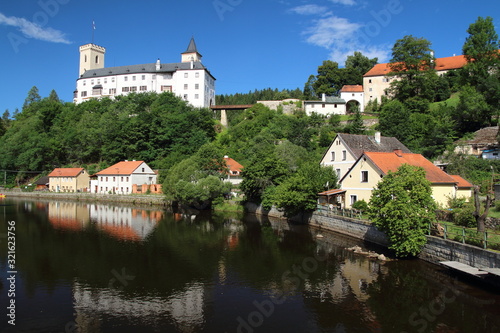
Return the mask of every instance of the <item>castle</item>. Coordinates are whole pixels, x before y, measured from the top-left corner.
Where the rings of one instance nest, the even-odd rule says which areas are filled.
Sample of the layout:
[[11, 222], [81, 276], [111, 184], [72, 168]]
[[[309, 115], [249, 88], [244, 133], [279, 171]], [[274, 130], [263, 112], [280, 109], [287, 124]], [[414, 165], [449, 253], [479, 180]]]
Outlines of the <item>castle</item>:
[[215, 104], [215, 78], [201, 62], [202, 56], [198, 51], [193, 37], [186, 51], [181, 54], [181, 63], [161, 63], [159, 58], [155, 63], [104, 68], [106, 48], [93, 44], [80, 45], [79, 77], [77, 81], [73, 101], [77, 104], [93, 98], [107, 97], [112, 98], [119, 95], [125, 95], [130, 93], [155, 92], [159, 93], [169, 91], [180, 97], [195, 107], [209, 107]]

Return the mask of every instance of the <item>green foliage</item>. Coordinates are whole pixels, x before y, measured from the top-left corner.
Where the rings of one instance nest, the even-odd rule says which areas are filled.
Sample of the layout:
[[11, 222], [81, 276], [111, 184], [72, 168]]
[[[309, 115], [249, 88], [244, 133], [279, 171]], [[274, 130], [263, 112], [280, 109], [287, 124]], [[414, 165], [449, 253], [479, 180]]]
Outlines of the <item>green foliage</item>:
[[474, 87], [468, 85], [461, 88], [459, 102], [454, 113], [454, 117], [457, 122], [457, 130], [461, 133], [472, 132], [491, 124], [492, 109], [491, 108], [486, 101], [484, 95], [477, 91]]
[[476, 220], [474, 216], [475, 209], [473, 204], [471, 203], [467, 203], [462, 206], [463, 207], [453, 209], [452, 214], [452, 218], [454, 223], [457, 225], [469, 228], [472, 228], [477, 226], [477, 224]]
[[426, 241], [425, 233], [429, 223], [434, 222], [436, 218], [435, 211], [437, 206], [432, 198], [432, 190], [429, 182], [425, 177], [425, 169], [404, 164], [395, 172], [389, 172], [382, 180], [373, 191], [370, 201], [369, 215], [374, 225], [386, 233], [390, 243], [389, 248], [393, 249], [398, 257], [416, 256], [420, 252]]
[[278, 185], [288, 174], [288, 169], [286, 163], [276, 157], [271, 155], [260, 160], [256, 160], [245, 168], [242, 172], [243, 181], [240, 184], [240, 189], [246, 195], [247, 200], [258, 203], [262, 201], [264, 192], [267, 188]]
[[363, 211], [368, 211], [369, 207], [368, 203], [364, 200], [357, 200], [352, 206], [353, 209], [355, 209], [365, 212]]
[[353, 134], [365, 134], [366, 130], [366, 129], [364, 125], [361, 113], [358, 107], [356, 105], [353, 109], [353, 113], [351, 114], [349, 118], [348, 123], [344, 130], [346, 133]]
[[222, 95], [216, 95], [216, 105], [241, 105], [254, 104], [258, 101], [275, 100], [281, 100], [291, 98], [300, 99], [304, 99], [303, 92], [298, 88], [293, 90], [285, 89], [280, 91], [277, 89], [265, 88], [267, 89], [250, 91], [247, 93], [241, 93]]
[[332, 188], [336, 188], [337, 182], [336, 174], [333, 168], [320, 166], [318, 163], [308, 163], [303, 165], [293, 174], [276, 187], [271, 197], [273, 202], [276, 206], [285, 210], [287, 214], [294, 215], [302, 212], [314, 210], [317, 204], [317, 193]]

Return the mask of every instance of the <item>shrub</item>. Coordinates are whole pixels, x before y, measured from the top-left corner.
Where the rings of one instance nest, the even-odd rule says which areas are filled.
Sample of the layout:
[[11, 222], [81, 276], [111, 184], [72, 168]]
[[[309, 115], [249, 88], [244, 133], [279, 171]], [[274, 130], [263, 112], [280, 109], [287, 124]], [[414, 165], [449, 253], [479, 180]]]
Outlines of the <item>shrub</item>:
[[362, 211], [367, 211], [368, 209], [368, 203], [364, 200], [357, 200], [352, 206], [352, 208]]
[[476, 226], [476, 220], [473, 214], [474, 212], [474, 208], [472, 204], [468, 204], [462, 208], [460, 208], [453, 210], [453, 222], [457, 225], [469, 228], [472, 228]]

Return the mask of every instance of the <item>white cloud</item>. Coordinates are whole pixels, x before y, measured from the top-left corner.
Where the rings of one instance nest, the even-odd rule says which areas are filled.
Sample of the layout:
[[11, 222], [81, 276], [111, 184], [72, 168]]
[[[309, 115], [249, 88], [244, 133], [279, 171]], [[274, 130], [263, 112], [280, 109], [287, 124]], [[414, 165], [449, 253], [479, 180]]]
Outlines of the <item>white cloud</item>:
[[310, 5], [304, 5], [295, 7], [289, 10], [291, 12], [302, 15], [320, 15], [322, 16], [327, 15], [331, 15], [330, 11], [329, 13], [327, 7], [317, 5], [313, 4], [308, 4]]
[[352, 55], [356, 50], [371, 58], [377, 57], [380, 62], [385, 62], [389, 59], [391, 47], [383, 45], [371, 45], [370, 40], [364, 30], [364, 25], [358, 23], [352, 22], [345, 18], [329, 15], [331, 16], [313, 20], [312, 25], [303, 32], [306, 37], [306, 42], [329, 50], [329, 59], [335, 61], [343, 65], [348, 55]]
[[348, 5], [346, 6], [351, 6], [356, 4], [355, 0], [330, 0], [330, 2], [337, 4]]
[[0, 24], [6, 25], [18, 28], [19, 31], [23, 33], [26, 37], [49, 42], [58, 43], [70, 44], [71, 43], [66, 37], [64, 33], [58, 30], [43, 27], [38, 24], [29, 21], [23, 18], [15, 17], [8, 17], [0, 13]]

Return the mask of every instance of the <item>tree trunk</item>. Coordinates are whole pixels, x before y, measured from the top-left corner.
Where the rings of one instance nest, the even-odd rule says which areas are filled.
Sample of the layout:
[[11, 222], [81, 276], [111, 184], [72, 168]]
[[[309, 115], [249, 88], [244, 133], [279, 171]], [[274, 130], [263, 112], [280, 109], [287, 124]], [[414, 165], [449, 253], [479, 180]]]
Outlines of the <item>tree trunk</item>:
[[489, 194], [486, 196], [485, 209], [484, 213], [480, 215], [480, 202], [478, 192], [479, 194], [479, 188], [476, 186], [474, 189], [475, 210], [474, 214], [477, 224], [477, 232], [484, 232], [485, 230], [485, 222], [486, 218], [488, 215], [492, 200]]

